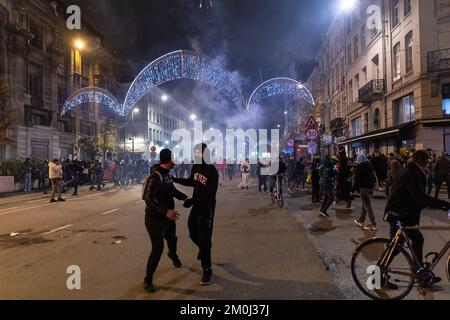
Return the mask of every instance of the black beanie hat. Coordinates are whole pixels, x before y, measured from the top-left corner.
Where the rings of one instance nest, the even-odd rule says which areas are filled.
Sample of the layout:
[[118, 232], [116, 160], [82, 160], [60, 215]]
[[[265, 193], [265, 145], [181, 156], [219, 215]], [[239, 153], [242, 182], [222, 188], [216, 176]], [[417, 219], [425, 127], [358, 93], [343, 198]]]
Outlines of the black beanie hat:
[[171, 150], [167, 149], [163, 149], [160, 153], [160, 162], [161, 164], [165, 164], [169, 163], [172, 159], [172, 155]]

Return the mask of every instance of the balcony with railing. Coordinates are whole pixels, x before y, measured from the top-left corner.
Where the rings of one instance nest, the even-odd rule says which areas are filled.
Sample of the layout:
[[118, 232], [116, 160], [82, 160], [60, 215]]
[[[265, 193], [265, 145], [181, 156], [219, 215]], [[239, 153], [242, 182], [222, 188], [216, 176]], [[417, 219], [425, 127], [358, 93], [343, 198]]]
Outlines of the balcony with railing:
[[370, 106], [374, 101], [381, 100], [383, 97], [386, 91], [386, 87], [385, 80], [383, 79], [376, 79], [370, 81], [360, 89], [359, 88], [358, 102], [363, 104], [364, 105]]
[[450, 70], [450, 48], [446, 48], [448, 49], [445, 49], [434, 51], [428, 53], [428, 72], [433, 72], [446, 70]]

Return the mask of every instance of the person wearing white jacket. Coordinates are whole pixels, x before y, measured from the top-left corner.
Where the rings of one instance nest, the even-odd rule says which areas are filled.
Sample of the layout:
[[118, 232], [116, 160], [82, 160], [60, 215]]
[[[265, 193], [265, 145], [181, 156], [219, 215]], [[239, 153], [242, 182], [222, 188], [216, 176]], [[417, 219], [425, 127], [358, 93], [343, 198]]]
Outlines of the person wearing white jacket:
[[241, 179], [240, 188], [243, 189], [248, 189], [249, 185], [250, 171], [250, 166], [249, 161], [247, 158], [243, 164], [242, 162], [241, 169]]
[[[49, 179], [52, 183], [52, 193], [50, 202], [55, 202], [59, 201], [62, 202], [66, 201], [61, 197], [62, 188], [62, 184], [63, 174], [62, 165], [58, 159], [53, 160], [49, 165]], [[56, 201], [55, 198], [55, 193], [58, 193], [58, 198]]]

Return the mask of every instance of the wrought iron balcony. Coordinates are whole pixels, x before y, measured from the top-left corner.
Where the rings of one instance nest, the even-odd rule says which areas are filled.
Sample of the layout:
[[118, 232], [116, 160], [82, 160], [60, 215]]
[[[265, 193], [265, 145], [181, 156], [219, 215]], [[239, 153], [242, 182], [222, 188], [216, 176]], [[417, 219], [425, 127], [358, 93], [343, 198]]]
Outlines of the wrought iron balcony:
[[428, 72], [430, 72], [446, 70], [450, 69], [450, 48], [446, 48], [448, 49], [445, 49], [434, 51], [428, 53]]
[[385, 93], [386, 88], [385, 81], [384, 79], [376, 79], [370, 81], [364, 86], [360, 89], [359, 88], [359, 93], [358, 102], [370, 106], [374, 101], [381, 100]]

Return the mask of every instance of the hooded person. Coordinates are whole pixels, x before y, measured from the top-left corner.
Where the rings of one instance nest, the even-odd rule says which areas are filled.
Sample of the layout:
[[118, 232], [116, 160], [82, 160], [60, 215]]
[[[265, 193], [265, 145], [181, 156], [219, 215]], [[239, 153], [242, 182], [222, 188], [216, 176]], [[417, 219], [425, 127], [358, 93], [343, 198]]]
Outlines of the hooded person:
[[189, 197], [175, 188], [170, 172], [174, 165], [172, 161], [172, 155], [170, 150], [165, 149], [160, 152], [160, 164], [155, 164], [151, 169], [150, 176], [145, 180], [142, 193], [142, 199], [146, 202], [145, 217], [145, 225], [151, 241], [152, 249], [147, 264], [146, 277], [144, 281], [144, 286], [148, 292], [156, 292], [155, 288], [153, 284], [153, 276], [156, 270], [163, 252], [165, 239], [169, 248], [168, 256], [173, 262], [174, 267], [181, 268], [181, 262], [177, 255], [176, 221], [179, 215], [175, 209], [174, 198], [184, 201]]
[[218, 173], [215, 167], [211, 162], [209, 150], [205, 144], [199, 144], [194, 147], [195, 157], [195, 163], [192, 168], [192, 171], [188, 179], [174, 178], [174, 182], [185, 186], [194, 187], [193, 195], [191, 199], [186, 200], [184, 205], [187, 209], [192, 207], [188, 222], [190, 237], [194, 243], [198, 246], [199, 250], [198, 258], [201, 262], [203, 273], [201, 281], [202, 286], [211, 283], [212, 274], [211, 251], [212, 243], [211, 241], [213, 229], [214, 215], [216, 203], [216, 195], [218, 187], [219, 177]]

